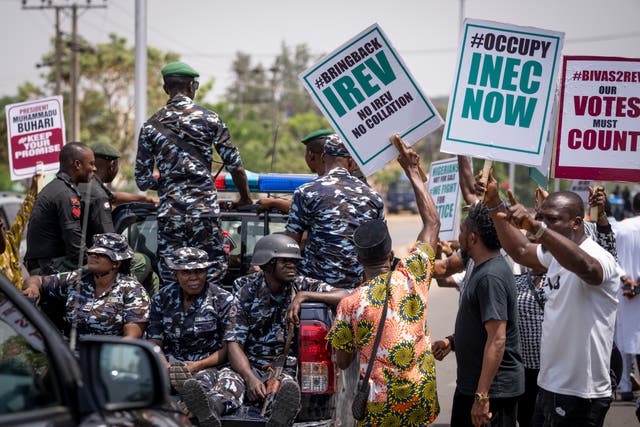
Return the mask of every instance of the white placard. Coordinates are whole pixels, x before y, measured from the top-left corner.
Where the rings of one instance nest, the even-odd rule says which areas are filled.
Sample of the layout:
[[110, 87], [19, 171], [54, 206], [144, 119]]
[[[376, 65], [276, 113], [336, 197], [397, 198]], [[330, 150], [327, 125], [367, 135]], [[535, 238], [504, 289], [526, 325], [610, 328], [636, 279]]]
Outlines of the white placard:
[[43, 168], [39, 171], [43, 173], [56, 172], [59, 168], [59, 153], [65, 143], [65, 132], [62, 95], [37, 100], [13, 104], [5, 106], [8, 134], [8, 154], [12, 181], [27, 178], [34, 175], [37, 163], [42, 162]]
[[464, 23], [454, 87], [449, 106], [441, 151], [454, 154], [469, 155], [481, 158], [538, 167], [543, 163], [544, 150], [549, 130], [553, 128], [552, 107], [556, 90], [556, 78], [559, 68], [564, 33], [559, 32], [487, 21], [466, 19]]
[[566, 56], [563, 61], [562, 86], [556, 148], [555, 178], [587, 179], [603, 181], [617, 181], [640, 182], [640, 59], [603, 57], [594, 57]]
[[432, 162], [430, 167], [429, 176], [429, 191], [433, 198], [440, 217], [441, 224], [439, 237], [441, 241], [448, 240], [453, 240], [458, 224], [459, 208], [458, 210], [460, 190], [459, 189], [459, 170], [457, 158], [451, 158]]
[[388, 139], [394, 134], [399, 134], [408, 146], [442, 125], [442, 120], [435, 108], [422, 91], [386, 35], [378, 25], [374, 24], [347, 42], [300, 75], [302, 83], [345, 144], [365, 175], [370, 176], [399, 154]]

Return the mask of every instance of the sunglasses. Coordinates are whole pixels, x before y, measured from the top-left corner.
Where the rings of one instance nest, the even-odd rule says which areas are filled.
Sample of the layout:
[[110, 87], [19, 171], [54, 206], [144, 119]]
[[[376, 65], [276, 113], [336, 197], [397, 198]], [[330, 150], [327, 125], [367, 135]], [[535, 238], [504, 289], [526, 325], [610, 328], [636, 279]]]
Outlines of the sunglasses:
[[194, 91], [198, 89], [199, 87], [199, 81], [195, 80], [193, 80], [191, 84], [192, 84], [192, 87]]

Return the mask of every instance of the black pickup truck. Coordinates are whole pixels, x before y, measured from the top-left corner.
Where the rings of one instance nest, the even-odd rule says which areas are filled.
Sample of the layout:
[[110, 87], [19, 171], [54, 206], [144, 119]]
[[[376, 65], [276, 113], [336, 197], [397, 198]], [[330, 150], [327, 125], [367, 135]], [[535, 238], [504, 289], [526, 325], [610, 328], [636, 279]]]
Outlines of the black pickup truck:
[[[335, 406], [338, 390], [337, 371], [332, 350], [325, 340], [333, 320], [332, 311], [324, 303], [303, 303], [300, 315], [301, 322], [297, 334], [299, 352], [298, 356], [298, 380], [302, 395], [302, 408], [296, 420], [296, 426], [334, 426], [336, 421]], [[221, 227], [233, 242], [229, 259], [229, 269], [223, 281], [223, 287], [232, 292], [232, 284], [235, 278], [246, 274], [249, 268], [255, 243], [263, 236], [284, 230], [287, 216], [277, 212], [269, 212], [258, 215], [256, 205], [247, 206], [241, 210], [230, 210], [223, 208], [229, 205], [221, 200]], [[157, 263], [157, 224], [155, 210], [152, 204], [144, 203], [131, 203], [117, 207], [114, 211], [114, 223], [116, 231], [126, 236], [134, 251], [144, 253], [151, 259], [154, 267]], [[223, 426], [227, 427], [263, 425], [265, 420], [252, 408], [241, 408], [236, 414], [226, 415], [223, 419]]]

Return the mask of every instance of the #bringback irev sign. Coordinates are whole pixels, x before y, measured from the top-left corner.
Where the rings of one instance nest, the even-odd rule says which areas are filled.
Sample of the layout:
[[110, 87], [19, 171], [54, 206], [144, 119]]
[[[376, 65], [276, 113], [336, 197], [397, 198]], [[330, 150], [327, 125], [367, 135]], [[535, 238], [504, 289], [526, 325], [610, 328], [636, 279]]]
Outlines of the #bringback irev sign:
[[453, 240], [457, 225], [459, 198], [459, 181], [458, 162], [457, 158], [453, 158], [433, 162], [430, 167], [429, 178], [429, 191], [433, 198], [441, 220], [440, 232], [439, 236], [440, 240]]
[[441, 151], [454, 154], [472, 155], [480, 158], [534, 166], [542, 165], [547, 135], [553, 124], [551, 114], [556, 88], [556, 77], [559, 67], [564, 33], [479, 20], [466, 19], [464, 23], [454, 88], [449, 104], [446, 127], [443, 136]]
[[59, 167], [59, 153], [65, 143], [65, 134], [63, 110], [63, 101], [61, 96], [52, 97], [5, 106], [8, 134], [8, 148], [11, 179], [16, 180], [27, 178], [34, 175], [37, 163], [41, 162], [43, 167], [38, 171], [44, 173], [57, 171]]
[[605, 57], [565, 56], [563, 65], [562, 86], [556, 148], [555, 177], [607, 181], [617, 181], [640, 182], [640, 59]]
[[386, 35], [378, 25], [374, 24], [359, 34], [299, 76], [315, 102], [344, 142], [365, 175], [370, 176], [399, 154], [388, 139], [394, 134], [399, 134], [407, 145], [411, 145], [424, 136], [441, 126], [443, 122], [433, 105], [424, 95], [395, 49], [391, 45]]

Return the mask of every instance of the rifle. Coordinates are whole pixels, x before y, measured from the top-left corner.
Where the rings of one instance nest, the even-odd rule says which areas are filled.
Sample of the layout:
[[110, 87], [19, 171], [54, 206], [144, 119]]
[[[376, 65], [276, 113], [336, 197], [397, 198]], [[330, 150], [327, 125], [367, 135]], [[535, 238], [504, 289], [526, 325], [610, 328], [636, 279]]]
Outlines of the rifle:
[[264, 401], [260, 416], [265, 417], [267, 409], [271, 406], [279, 388], [281, 383], [283, 371], [285, 366], [294, 333], [294, 327], [293, 323], [289, 323], [286, 341], [283, 354], [275, 359], [269, 371], [269, 376], [266, 381], [266, 388], [267, 394]]

